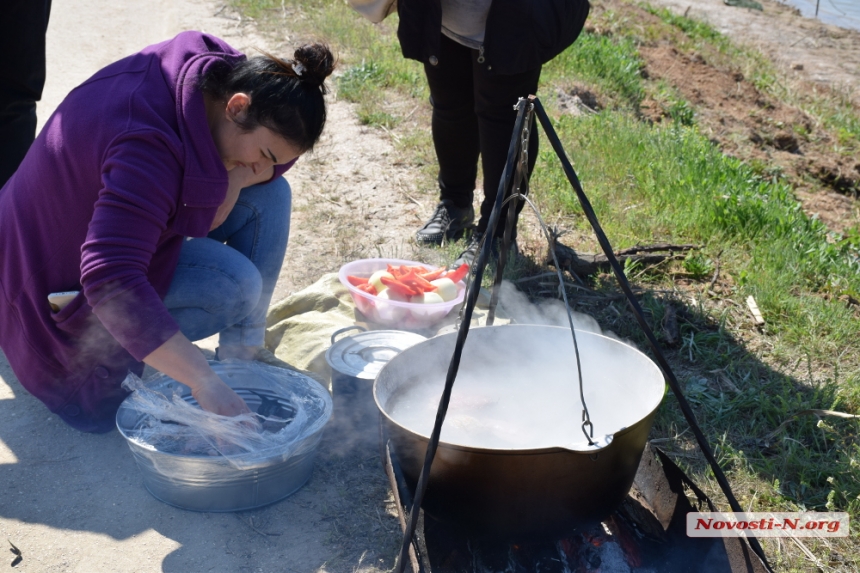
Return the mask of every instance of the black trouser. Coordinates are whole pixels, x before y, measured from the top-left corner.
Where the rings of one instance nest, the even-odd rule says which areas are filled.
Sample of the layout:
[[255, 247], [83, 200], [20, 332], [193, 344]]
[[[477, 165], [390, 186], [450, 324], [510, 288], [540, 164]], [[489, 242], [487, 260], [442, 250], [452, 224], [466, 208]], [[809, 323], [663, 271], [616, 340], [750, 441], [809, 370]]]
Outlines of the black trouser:
[[[443, 35], [437, 65], [424, 64], [431, 95], [433, 140], [439, 165], [440, 198], [451, 200], [457, 207], [466, 207], [472, 204], [479, 153], [482, 161], [484, 195], [477, 229], [482, 232], [486, 230], [503, 172], [517, 114], [514, 107], [520, 97], [536, 94], [541, 68], [514, 75], [496, 75], [487, 73], [485, 64], [477, 63], [478, 51], [459, 44]], [[538, 137], [532, 132], [529, 144], [529, 173], [533, 169], [538, 150]], [[502, 213], [496, 232], [496, 236], [502, 236], [506, 219], [506, 208]], [[518, 202], [518, 213], [523, 203]]]
[[52, 0], [4, 0], [0, 13], [0, 188], [13, 175], [35, 137], [36, 127], [36, 103], [41, 97], [46, 75], [45, 38]]

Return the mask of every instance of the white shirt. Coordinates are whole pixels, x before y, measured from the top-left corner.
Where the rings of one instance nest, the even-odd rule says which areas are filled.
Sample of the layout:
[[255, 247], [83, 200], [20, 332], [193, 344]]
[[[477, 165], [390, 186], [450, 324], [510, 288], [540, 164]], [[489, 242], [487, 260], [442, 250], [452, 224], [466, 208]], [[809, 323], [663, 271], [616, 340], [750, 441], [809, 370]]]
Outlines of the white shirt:
[[481, 48], [484, 39], [487, 16], [492, 0], [441, 0], [442, 14], [442, 33], [451, 39], [465, 46], [475, 49]]

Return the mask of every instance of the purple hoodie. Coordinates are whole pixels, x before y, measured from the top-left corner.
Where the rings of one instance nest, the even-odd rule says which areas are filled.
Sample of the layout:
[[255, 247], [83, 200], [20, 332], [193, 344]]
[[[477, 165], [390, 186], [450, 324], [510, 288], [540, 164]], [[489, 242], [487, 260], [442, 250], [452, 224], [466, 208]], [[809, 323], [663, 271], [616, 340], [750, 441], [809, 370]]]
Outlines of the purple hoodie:
[[[15, 174], [0, 192], [0, 344], [21, 384], [69, 424], [84, 431], [107, 431], [114, 427], [114, 413], [126, 394], [119, 386], [129, 370], [141, 372], [141, 360], [180, 330], [162, 302], [170, 285], [184, 237], [206, 237], [218, 207], [226, 196], [228, 178], [208, 127], [202, 93], [196, 87], [196, 79], [212, 65], [225, 61], [233, 65], [246, 57], [217, 38], [197, 32], [186, 32], [107, 66], [69, 94], [48, 121]], [[52, 313], [47, 298], [49, 293], [76, 290], [82, 293], [58, 313]]]

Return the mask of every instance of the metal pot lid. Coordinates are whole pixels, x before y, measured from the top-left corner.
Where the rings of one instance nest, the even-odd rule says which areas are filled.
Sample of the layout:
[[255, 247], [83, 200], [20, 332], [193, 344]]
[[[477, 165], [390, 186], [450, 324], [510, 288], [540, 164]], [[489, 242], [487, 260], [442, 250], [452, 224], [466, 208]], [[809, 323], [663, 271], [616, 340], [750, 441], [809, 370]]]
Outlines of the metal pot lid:
[[387, 362], [402, 351], [418, 343], [427, 340], [424, 336], [411, 332], [392, 330], [376, 330], [364, 331], [354, 335], [345, 337], [335, 341], [337, 335], [345, 331], [362, 327], [350, 327], [336, 331], [332, 336], [332, 345], [327, 351], [325, 357], [327, 362], [332, 369], [344, 375], [362, 379], [374, 380], [381, 369]]

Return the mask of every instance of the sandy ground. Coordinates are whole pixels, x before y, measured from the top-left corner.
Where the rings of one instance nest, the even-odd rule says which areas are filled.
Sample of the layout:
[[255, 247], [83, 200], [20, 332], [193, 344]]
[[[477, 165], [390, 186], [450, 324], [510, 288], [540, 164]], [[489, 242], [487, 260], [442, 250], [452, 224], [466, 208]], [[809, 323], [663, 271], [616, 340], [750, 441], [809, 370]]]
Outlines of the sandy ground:
[[[81, 434], [69, 428], [23, 390], [0, 353], [0, 544], [7, 538], [24, 553], [16, 570], [34, 572], [304, 572], [380, 571], [391, 567], [400, 534], [374, 442], [334, 428], [326, 434], [312, 479], [305, 488], [281, 503], [256, 511], [233, 514], [199, 514], [172, 508], [155, 500], [144, 489], [128, 448], [118, 433], [97, 436]], [[275, 301], [305, 286], [352, 257], [410, 255], [409, 236], [433, 207], [433, 191], [418, 188], [417, 166], [393, 160], [390, 135], [358, 126], [350, 105], [332, 98], [328, 128], [316, 150], [287, 175], [295, 193], [290, 245], [275, 296]], [[106, 64], [185, 29], [199, 29], [216, 34], [244, 52], [256, 46], [289, 56], [289, 16], [284, 14], [284, 37], [279, 40], [256, 35], [253, 22], [243, 21], [219, 5], [202, 0], [65, 0], [54, 5], [48, 36], [48, 83], [39, 111], [40, 126], [69, 90]], [[799, 18], [773, 1], [765, 0], [765, 14], [725, 6], [721, 0], [654, 0], [658, 4], [705, 19], [732, 36], [777, 55], [782, 65], [803, 64], [803, 77], [835, 86], [856, 86], [860, 67], [859, 35]]]

